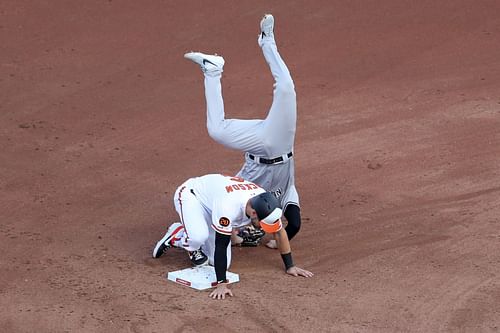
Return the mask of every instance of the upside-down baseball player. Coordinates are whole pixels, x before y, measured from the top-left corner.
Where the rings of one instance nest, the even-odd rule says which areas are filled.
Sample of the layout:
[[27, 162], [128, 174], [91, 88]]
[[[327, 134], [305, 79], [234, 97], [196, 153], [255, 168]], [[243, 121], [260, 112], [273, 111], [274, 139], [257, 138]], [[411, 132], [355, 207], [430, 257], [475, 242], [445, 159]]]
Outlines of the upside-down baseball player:
[[[222, 94], [221, 81], [224, 63], [223, 57], [216, 55], [209, 55], [198, 52], [185, 53], [186, 58], [200, 65], [205, 77], [204, 83], [207, 108], [207, 126], [209, 135], [216, 141], [230, 148], [245, 151], [245, 162], [237, 176], [250, 180], [271, 192], [279, 199], [284, 210], [284, 216], [287, 221], [286, 231], [290, 241], [298, 232], [301, 225], [301, 219], [298, 193], [295, 186], [293, 148], [296, 128], [297, 108], [294, 84], [288, 69], [278, 52], [274, 36], [274, 17], [267, 13], [260, 22], [260, 33], [258, 39], [258, 43], [269, 66], [275, 81], [272, 105], [267, 116], [264, 120], [251, 120], [225, 119], [224, 106]], [[272, 240], [265, 245], [272, 248], [276, 248], [276, 241]]]
[[230, 241], [233, 228], [238, 228], [251, 223], [274, 235], [285, 266], [286, 273], [295, 276], [313, 277], [312, 273], [294, 265], [291, 253], [291, 249], [287, 235], [282, 226], [281, 218], [282, 212], [279, 202], [274, 195], [266, 191], [254, 183], [238, 177], [225, 176], [218, 174], [211, 174], [203, 176], [192, 178], [183, 183], [176, 191], [174, 197], [174, 204], [181, 221], [172, 224], [162, 239], [157, 242], [152, 254], [154, 258], [159, 258], [169, 247], [179, 247], [187, 250], [191, 261], [194, 266], [210, 264], [214, 266], [217, 280], [217, 285], [209, 296], [215, 299], [224, 299], [226, 295], [233, 296], [233, 292], [229, 289], [226, 274], [231, 262], [231, 246]]

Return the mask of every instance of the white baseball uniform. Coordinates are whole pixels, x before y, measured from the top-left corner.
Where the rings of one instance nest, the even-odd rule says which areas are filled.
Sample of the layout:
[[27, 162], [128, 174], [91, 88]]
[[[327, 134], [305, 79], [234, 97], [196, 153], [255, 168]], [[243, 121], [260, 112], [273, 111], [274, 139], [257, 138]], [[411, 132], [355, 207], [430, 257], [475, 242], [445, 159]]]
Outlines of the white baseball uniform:
[[246, 152], [244, 165], [237, 175], [243, 178], [252, 181], [273, 193], [280, 199], [283, 209], [289, 204], [299, 205], [299, 197], [295, 186], [293, 148], [296, 128], [297, 108], [294, 84], [288, 69], [278, 52], [274, 38], [263, 41], [262, 49], [263, 53], [275, 80], [272, 105], [267, 116], [264, 120], [251, 120], [225, 119], [224, 107], [221, 84], [221, 72], [217, 75], [205, 75], [205, 92], [207, 107], [207, 126], [209, 134], [214, 140], [228, 147]]
[[[176, 191], [174, 197], [174, 204], [184, 226], [184, 230], [175, 241], [174, 246], [182, 247], [189, 251], [201, 249], [208, 256], [210, 265], [214, 265], [215, 237], [215, 232], [231, 235], [232, 229], [251, 224], [250, 218], [246, 214], [246, 204], [250, 198], [266, 191], [254, 183], [235, 177], [225, 176], [218, 174], [210, 174], [204, 176], [192, 178], [183, 183]], [[231, 261], [231, 245], [229, 244], [227, 251], [228, 268]]]

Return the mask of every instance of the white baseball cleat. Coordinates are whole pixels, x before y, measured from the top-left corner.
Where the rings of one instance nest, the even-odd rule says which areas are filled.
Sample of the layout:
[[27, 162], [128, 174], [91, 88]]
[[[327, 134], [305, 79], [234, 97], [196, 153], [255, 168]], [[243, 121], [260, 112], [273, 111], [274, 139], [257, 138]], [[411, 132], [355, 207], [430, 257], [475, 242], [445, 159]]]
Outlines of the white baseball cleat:
[[182, 231], [184, 230], [184, 226], [179, 222], [174, 222], [168, 229], [166, 233], [162, 239], [158, 241], [154, 249], [152, 254], [153, 258], [158, 258], [162, 256], [165, 250], [169, 248], [174, 246], [174, 241], [176, 240], [176, 236], [180, 236]]
[[260, 28], [261, 32], [259, 35], [258, 39], [258, 43], [261, 47], [265, 39], [274, 40], [274, 18], [272, 14], [265, 14], [260, 23]]
[[222, 73], [225, 62], [222, 56], [216, 55], [209, 55], [199, 52], [189, 52], [184, 55], [185, 58], [194, 62], [199, 65], [204, 73]]
[[271, 37], [273, 36], [274, 28], [274, 18], [272, 14], [265, 14], [260, 23], [261, 33], [264, 37]]

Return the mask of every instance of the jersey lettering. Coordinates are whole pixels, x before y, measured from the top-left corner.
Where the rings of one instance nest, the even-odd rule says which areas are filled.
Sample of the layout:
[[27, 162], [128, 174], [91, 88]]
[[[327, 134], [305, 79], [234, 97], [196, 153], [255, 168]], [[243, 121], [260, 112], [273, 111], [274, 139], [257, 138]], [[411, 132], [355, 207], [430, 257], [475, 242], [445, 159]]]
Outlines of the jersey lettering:
[[279, 188], [277, 190], [272, 192], [272, 193], [277, 199], [281, 199], [280, 198], [282, 194], [282, 190], [283, 189]]
[[254, 190], [259, 188], [256, 184], [252, 183], [246, 183], [242, 184], [239, 184], [229, 185], [225, 187], [227, 193], [230, 193], [234, 191], [245, 190]]

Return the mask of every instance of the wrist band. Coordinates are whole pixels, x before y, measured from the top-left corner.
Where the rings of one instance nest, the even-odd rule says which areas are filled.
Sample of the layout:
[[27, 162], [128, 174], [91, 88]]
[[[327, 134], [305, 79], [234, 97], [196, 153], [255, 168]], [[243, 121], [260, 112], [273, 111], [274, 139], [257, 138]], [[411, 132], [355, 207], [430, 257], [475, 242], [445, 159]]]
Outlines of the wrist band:
[[292, 257], [291, 252], [285, 254], [281, 254], [282, 259], [285, 265], [286, 270], [294, 266], [293, 260]]

